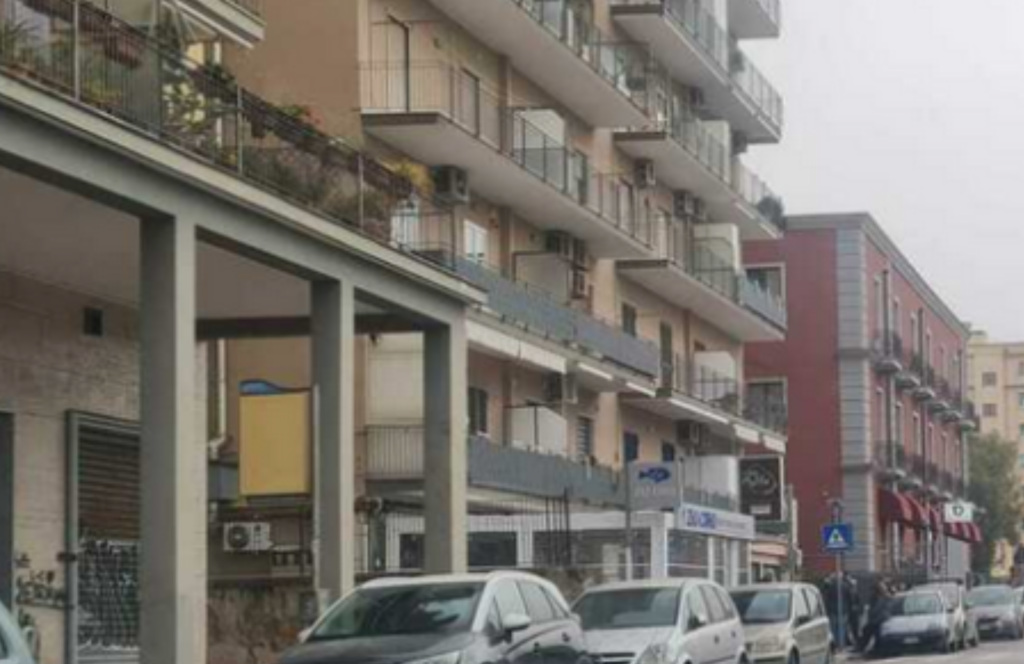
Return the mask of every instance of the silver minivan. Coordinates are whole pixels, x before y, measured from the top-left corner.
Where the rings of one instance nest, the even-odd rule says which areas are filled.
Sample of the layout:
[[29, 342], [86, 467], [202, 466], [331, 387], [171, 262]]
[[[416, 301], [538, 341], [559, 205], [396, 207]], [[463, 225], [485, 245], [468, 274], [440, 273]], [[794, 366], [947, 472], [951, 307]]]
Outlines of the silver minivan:
[[832, 664], [834, 651], [830, 626], [819, 590], [810, 585], [797, 583], [785, 584], [780, 583], [742, 587], [733, 590], [732, 595], [745, 629], [748, 651], [752, 661], [758, 664]]
[[574, 612], [580, 617], [588, 649], [594, 660], [606, 664], [726, 664], [747, 662], [743, 629], [733, 602], [725, 590], [713, 582], [697, 579], [671, 579], [655, 581], [621, 582], [590, 589], [581, 596], [574, 605]]

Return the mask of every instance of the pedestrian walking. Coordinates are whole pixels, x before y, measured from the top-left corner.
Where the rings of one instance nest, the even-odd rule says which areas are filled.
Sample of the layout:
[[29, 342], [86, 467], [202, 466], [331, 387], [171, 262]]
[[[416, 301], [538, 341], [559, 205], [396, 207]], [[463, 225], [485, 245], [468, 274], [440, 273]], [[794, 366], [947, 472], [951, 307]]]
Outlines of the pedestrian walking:
[[894, 594], [889, 579], [880, 578], [876, 583], [873, 589], [867, 620], [859, 638], [858, 648], [860, 652], [867, 653], [869, 649], [877, 639], [882, 625], [890, 616], [892, 598]]

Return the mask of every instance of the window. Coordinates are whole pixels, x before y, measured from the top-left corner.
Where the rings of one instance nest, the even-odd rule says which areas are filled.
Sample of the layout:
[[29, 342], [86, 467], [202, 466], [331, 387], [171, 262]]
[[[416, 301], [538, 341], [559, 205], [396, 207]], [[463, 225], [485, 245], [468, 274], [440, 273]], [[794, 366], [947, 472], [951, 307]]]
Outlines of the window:
[[726, 610], [722, 603], [722, 600], [712, 586], [701, 586], [701, 590], [706, 604], [709, 610], [709, 618], [710, 622], [715, 623], [723, 622], [726, 618], [727, 614]]
[[996, 404], [987, 403], [983, 405], [983, 417], [997, 417], [998, 412]]
[[824, 617], [825, 613], [820, 597], [817, 590], [810, 588], [804, 588], [805, 598], [810, 611], [810, 615], [814, 618]]
[[672, 462], [676, 460], [676, 451], [677, 449], [674, 443], [668, 442], [662, 442], [662, 462]]
[[736, 608], [730, 596], [723, 590], [719, 588], [714, 588], [714, 591], [718, 594], [721, 604], [725, 611], [725, 617], [728, 621], [737, 617]]
[[625, 432], [623, 438], [623, 447], [624, 463], [630, 463], [636, 461], [639, 459], [640, 440], [637, 434], [630, 432]]
[[489, 432], [488, 421], [488, 406], [489, 396], [486, 390], [474, 387], [470, 387], [468, 391], [469, 435], [485, 435]]
[[512, 614], [527, 615], [527, 610], [519, 591], [515, 583], [510, 581], [501, 581], [496, 588], [495, 593], [495, 599], [500, 615], [503, 620]]
[[623, 303], [621, 308], [622, 318], [622, 328], [625, 333], [635, 337], [637, 336], [637, 324], [638, 316], [637, 309], [631, 305]]
[[901, 335], [902, 331], [901, 307], [899, 299], [894, 299], [892, 306], [892, 315], [891, 328], [897, 335]]
[[780, 430], [785, 428], [787, 408], [786, 384], [781, 380], [759, 380], [748, 383], [745, 403], [753, 420], [757, 423], [772, 429]]
[[482, 264], [487, 263], [488, 233], [487, 229], [467, 219], [464, 223], [464, 251], [465, 257], [471, 261]]
[[698, 616], [706, 619], [710, 619], [709, 611], [699, 588], [693, 588], [686, 594], [687, 622]]
[[915, 311], [910, 317], [911, 325], [911, 344], [912, 352], [917, 353], [919, 352], [919, 347], [920, 341], [919, 336], [919, 320], [918, 315]]
[[998, 382], [997, 373], [995, 372], [984, 372], [982, 375], [982, 387], [993, 387], [997, 386]]
[[875, 323], [875, 329], [880, 332], [884, 330], [885, 316], [885, 299], [883, 293], [883, 288], [880, 276], [875, 278], [874, 285]]
[[759, 286], [766, 291], [781, 299], [784, 298], [785, 293], [784, 286], [784, 275], [782, 266], [773, 266], [771, 267], [756, 267], [748, 268], [746, 272], [748, 280]]
[[409, 585], [359, 589], [334, 608], [311, 636], [312, 641], [362, 637], [380, 637], [419, 634], [451, 634], [467, 630], [472, 622], [483, 586], [479, 583], [428, 585]]
[[577, 418], [577, 432], [576, 446], [577, 458], [582, 461], [588, 461], [594, 457], [593, 443], [594, 431], [594, 419], [587, 417], [581, 416]]
[[794, 595], [794, 614], [797, 619], [806, 618], [812, 615], [810, 608], [807, 603], [805, 595], [801, 591], [797, 591], [793, 593]]
[[555, 613], [546, 595], [539, 585], [534, 583], [520, 582], [519, 585], [520, 591], [525, 601], [529, 615], [535, 624], [539, 624], [549, 622], [555, 619]]

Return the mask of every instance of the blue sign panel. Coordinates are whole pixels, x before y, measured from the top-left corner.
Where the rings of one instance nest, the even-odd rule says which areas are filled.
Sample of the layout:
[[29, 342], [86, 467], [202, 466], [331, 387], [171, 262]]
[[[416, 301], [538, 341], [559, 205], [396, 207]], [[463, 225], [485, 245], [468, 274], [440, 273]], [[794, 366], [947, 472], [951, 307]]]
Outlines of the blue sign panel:
[[822, 542], [824, 551], [837, 554], [851, 552], [854, 548], [854, 530], [852, 524], [840, 523], [823, 526], [822, 531]]

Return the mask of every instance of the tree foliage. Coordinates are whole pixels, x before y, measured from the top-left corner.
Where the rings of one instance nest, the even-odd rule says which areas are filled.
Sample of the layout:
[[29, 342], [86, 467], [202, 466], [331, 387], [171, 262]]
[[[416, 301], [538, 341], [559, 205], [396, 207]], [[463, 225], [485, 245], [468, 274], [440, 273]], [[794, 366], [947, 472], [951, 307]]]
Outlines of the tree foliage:
[[1017, 471], [1017, 447], [1015, 443], [1005, 441], [995, 434], [973, 437], [969, 444], [970, 476], [969, 498], [980, 509], [976, 517], [984, 535], [983, 541], [974, 548], [974, 572], [988, 576], [993, 564], [997, 544], [1000, 540], [1017, 541], [1022, 519], [1022, 496]]

